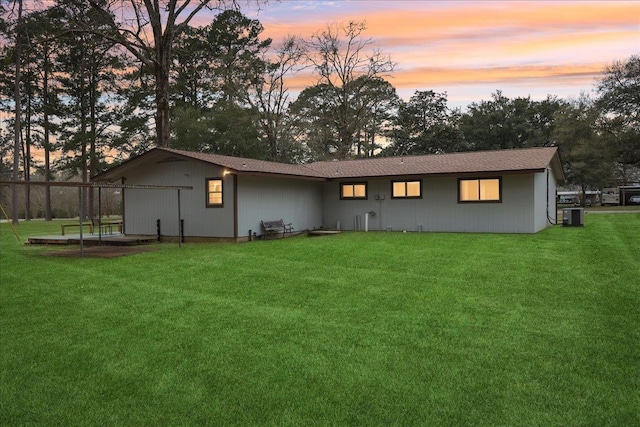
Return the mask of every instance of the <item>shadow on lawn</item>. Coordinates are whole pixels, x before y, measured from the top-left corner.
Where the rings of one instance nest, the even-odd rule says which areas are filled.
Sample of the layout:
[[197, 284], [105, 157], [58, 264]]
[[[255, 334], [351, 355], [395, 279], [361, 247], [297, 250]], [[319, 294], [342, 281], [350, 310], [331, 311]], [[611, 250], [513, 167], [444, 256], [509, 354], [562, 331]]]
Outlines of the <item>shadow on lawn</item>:
[[[83, 257], [100, 258], [114, 258], [141, 253], [159, 250], [157, 248], [136, 246], [137, 247], [109, 246], [91, 246], [83, 249]], [[50, 251], [41, 253], [42, 256], [52, 256], [74, 258], [79, 258], [81, 254], [79, 247], [78, 249], [68, 250]]]

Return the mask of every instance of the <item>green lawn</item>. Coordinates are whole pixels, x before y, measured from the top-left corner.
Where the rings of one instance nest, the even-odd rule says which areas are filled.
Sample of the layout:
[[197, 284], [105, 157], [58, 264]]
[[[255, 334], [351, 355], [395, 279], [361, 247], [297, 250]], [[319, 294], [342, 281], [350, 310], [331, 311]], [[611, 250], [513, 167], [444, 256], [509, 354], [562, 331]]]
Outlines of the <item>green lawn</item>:
[[[20, 245], [5, 223], [0, 226], [0, 425], [396, 425], [462, 425], [627, 426], [640, 424], [640, 214], [587, 215], [585, 228], [556, 226], [535, 235], [395, 233], [354, 233], [312, 238], [303, 237], [239, 244], [161, 244], [156, 251], [115, 259], [75, 259], [40, 256], [47, 248]], [[19, 225], [20, 238], [35, 234], [59, 234], [59, 223], [32, 222]]]

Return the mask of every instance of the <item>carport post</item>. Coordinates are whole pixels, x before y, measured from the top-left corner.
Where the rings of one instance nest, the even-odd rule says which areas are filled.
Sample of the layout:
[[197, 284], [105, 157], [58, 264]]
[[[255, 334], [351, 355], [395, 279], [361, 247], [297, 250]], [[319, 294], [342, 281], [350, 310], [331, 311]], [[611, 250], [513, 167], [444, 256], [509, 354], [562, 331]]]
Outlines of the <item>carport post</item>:
[[180, 189], [177, 190], [178, 206], [178, 235], [179, 245], [180, 249], [182, 245], [182, 240], [181, 219], [181, 212], [180, 193]]
[[82, 199], [83, 191], [83, 187], [79, 185], [78, 189], [79, 197], [79, 220], [80, 240], [79, 238], [80, 246], [80, 257], [83, 258], [83, 214], [84, 216], [83, 207], [83, 197]]
[[102, 216], [101, 207], [101, 187], [98, 187], [98, 214], [99, 234], [99, 239], [100, 245], [102, 242], [102, 237], [101, 228], [102, 230], [101, 223]]

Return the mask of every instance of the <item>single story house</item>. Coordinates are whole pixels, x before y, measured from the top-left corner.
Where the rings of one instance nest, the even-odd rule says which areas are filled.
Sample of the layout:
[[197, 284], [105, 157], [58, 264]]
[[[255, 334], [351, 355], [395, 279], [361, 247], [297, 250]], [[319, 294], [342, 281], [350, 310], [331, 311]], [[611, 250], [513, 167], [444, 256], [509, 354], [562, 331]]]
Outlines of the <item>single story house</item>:
[[141, 185], [192, 186], [193, 190], [180, 192], [124, 189], [122, 193], [124, 228], [125, 234], [156, 235], [159, 219], [163, 236], [178, 236], [183, 222], [183, 237], [204, 237], [242, 241], [262, 233], [260, 222], [282, 219], [297, 231], [326, 228], [437, 232], [535, 233], [556, 222], [556, 185], [565, 178], [556, 147], [550, 147], [337, 161], [324, 161], [301, 165], [296, 165], [157, 147], [93, 177], [93, 181]]

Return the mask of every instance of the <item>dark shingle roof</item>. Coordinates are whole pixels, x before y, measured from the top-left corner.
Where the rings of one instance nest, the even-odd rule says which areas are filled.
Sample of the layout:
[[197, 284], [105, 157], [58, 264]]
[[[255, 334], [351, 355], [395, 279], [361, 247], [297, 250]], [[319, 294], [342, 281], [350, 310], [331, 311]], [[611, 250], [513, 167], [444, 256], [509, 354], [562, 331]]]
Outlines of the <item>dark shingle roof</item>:
[[557, 152], [557, 147], [542, 147], [538, 148], [472, 152], [400, 157], [375, 158], [334, 162], [330, 161], [311, 163], [308, 167], [330, 178], [346, 178], [444, 174], [499, 172], [511, 172], [541, 170], [545, 169], [552, 161]]
[[328, 179], [405, 176], [420, 175], [455, 174], [538, 171], [543, 170], [551, 164], [557, 179], [563, 182], [564, 176], [557, 153], [557, 147], [547, 147], [443, 154], [415, 156], [377, 158], [337, 161], [325, 161], [302, 165], [297, 165], [243, 158], [158, 147], [149, 152], [128, 161], [95, 177], [94, 180], [115, 179], [117, 174], [149, 154], [159, 158], [189, 158], [221, 166], [237, 173], [277, 175], [315, 179]]
[[204, 153], [179, 150], [168, 148], [156, 148], [159, 150], [179, 155], [183, 157], [187, 157], [218, 165], [231, 170], [239, 172], [254, 173], [261, 173], [307, 177], [324, 178], [325, 176], [318, 172], [304, 165], [289, 164], [244, 158]]

